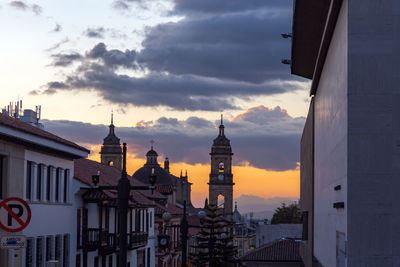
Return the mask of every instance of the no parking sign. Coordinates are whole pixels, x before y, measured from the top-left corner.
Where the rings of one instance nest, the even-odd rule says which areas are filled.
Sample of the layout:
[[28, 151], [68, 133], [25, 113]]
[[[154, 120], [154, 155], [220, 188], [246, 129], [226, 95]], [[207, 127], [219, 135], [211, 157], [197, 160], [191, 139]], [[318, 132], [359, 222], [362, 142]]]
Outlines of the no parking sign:
[[23, 230], [29, 224], [31, 217], [31, 211], [27, 203], [23, 200], [19, 198], [13, 197], [12, 198], [8, 198], [0, 202], [0, 228], [8, 232], [18, 232]]

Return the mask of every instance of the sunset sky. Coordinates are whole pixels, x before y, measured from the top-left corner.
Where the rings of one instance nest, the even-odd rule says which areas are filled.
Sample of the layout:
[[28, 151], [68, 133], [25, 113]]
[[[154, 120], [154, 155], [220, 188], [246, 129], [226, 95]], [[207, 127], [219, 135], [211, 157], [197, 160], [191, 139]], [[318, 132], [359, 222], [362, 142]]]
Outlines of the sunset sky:
[[[5, 106], [11, 101], [23, 99], [23, 109], [42, 105], [42, 122], [47, 130], [92, 149], [91, 158], [97, 160], [102, 139], [107, 135], [111, 111], [113, 109], [117, 136], [129, 146], [128, 170], [130, 174], [144, 164], [144, 156], [153, 138], [161, 163], [169, 156], [172, 174], [178, 175], [181, 170], [188, 170], [189, 179], [192, 183], [192, 198], [195, 205], [200, 205], [208, 194], [209, 157], [212, 141], [217, 135], [220, 113], [224, 114], [227, 137], [231, 140], [234, 156], [234, 196], [240, 200], [240, 196], [250, 196], [261, 203], [275, 197], [295, 199], [299, 196], [299, 143], [309, 102], [309, 82], [291, 75], [289, 66], [281, 63], [281, 59], [290, 58], [290, 39], [283, 39], [280, 34], [291, 32], [292, 0], [108, 0], [10, 1], [2, 0], [0, 4], [0, 34], [2, 38], [0, 45], [0, 86], [1, 90], [0, 105]], [[247, 206], [239, 201], [238, 208]]]

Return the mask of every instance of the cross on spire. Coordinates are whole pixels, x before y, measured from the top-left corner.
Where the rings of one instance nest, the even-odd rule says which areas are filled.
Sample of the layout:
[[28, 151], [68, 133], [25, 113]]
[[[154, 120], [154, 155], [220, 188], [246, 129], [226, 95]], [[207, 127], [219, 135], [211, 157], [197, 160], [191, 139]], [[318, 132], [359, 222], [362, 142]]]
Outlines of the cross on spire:
[[221, 114], [221, 125], [223, 125], [223, 114]]
[[155, 142], [154, 140], [150, 140], [151, 148], [153, 151], [153, 146]]

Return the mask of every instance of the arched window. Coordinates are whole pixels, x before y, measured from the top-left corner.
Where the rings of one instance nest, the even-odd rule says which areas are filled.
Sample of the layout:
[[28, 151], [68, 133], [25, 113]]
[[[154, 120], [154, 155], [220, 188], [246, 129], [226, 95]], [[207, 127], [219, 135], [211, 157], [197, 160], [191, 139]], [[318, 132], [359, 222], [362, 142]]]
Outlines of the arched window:
[[222, 162], [220, 162], [218, 166], [218, 171], [219, 173], [223, 173], [225, 169], [224, 167], [224, 163]]
[[108, 166], [114, 166], [114, 163], [111, 159], [108, 163]]
[[217, 207], [220, 208], [224, 209], [222, 208], [224, 208], [224, 204], [225, 198], [224, 200], [224, 195], [220, 194], [221, 195], [218, 195], [217, 203]]

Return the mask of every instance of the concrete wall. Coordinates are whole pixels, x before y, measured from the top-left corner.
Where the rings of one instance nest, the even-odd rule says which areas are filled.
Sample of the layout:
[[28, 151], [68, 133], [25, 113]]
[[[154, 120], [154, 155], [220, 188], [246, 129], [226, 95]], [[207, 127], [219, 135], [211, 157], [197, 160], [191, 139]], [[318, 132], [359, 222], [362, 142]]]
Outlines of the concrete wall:
[[304, 239], [300, 244], [299, 250], [304, 264], [307, 267], [311, 267], [313, 259], [313, 233], [314, 193], [314, 100], [312, 98], [306, 122], [304, 128], [301, 141], [300, 170], [300, 207], [303, 219], [303, 233]]
[[400, 43], [400, 0], [386, 0], [382, 1], [372, 0], [349, 0], [348, 53], [349, 82], [348, 87], [348, 129], [349, 133], [348, 138], [348, 193], [348, 266], [400, 266], [400, 210], [398, 206], [400, 191], [400, 80], [399, 63], [400, 55], [399, 51]]
[[[317, 92], [314, 99], [315, 103], [315, 143], [314, 196], [315, 200], [314, 209], [314, 255], [325, 267], [336, 266], [336, 230], [347, 234], [347, 208], [338, 210], [333, 208], [333, 203], [339, 201], [347, 202], [347, 125], [348, 121], [347, 114], [347, 20], [347, 0], [344, 0], [340, 13], [321, 77]], [[342, 189], [338, 191], [333, 190], [336, 185], [341, 185]]]

